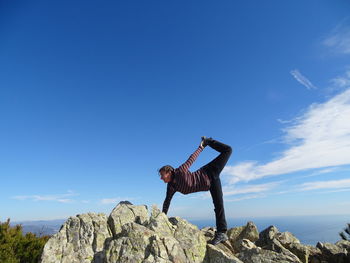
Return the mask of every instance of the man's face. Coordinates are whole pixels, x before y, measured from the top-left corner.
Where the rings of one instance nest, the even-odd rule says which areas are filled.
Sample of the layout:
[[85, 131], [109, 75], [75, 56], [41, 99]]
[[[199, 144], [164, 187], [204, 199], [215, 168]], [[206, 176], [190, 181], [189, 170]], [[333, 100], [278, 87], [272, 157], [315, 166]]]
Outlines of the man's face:
[[161, 180], [165, 181], [163, 182], [166, 183], [170, 182], [171, 178], [171, 172], [160, 171], [161, 177], [160, 176]]

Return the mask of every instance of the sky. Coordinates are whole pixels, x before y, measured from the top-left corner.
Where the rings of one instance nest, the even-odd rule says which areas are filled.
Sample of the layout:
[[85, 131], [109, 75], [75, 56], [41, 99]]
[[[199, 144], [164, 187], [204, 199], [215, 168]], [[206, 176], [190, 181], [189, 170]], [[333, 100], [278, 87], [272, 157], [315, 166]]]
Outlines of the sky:
[[[52, 1], [35, 0], [31, 1], [1, 1], [0, 8], [0, 221], [39, 220], [59, 219], [87, 212], [108, 213], [122, 200], [129, 200], [132, 204], [162, 207], [167, 185], [159, 178], [158, 169], [167, 164], [178, 167], [198, 148], [202, 136], [207, 136], [232, 146], [233, 152], [221, 174], [226, 218], [273, 216], [350, 214], [350, 2], [345, 0], [229, 1]], [[213, 219], [215, 215], [210, 193], [205, 191], [185, 195], [175, 192], [167, 216], [180, 216], [186, 219]], [[195, 171], [216, 157], [220, 153], [207, 146], [189, 170]]]

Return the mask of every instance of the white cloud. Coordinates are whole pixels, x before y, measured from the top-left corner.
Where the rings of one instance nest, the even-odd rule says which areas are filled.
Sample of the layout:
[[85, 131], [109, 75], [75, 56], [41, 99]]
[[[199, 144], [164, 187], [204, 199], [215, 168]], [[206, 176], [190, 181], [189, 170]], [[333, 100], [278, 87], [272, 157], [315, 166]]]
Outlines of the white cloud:
[[259, 193], [268, 191], [276, 187], [276, 186], [280, 184], [280, 182], [271, 182], [273, 183], [257, 184], [253, 184], [241, 187], [235, 186], [224, 186], [223, 189], [223, 195], [226, 196], [242, 194], [253, 193]]
[[[280, 185], [283, 181], [278, 181], [280, 182], [274, 182], [262, 184], [252, 184], [238, 187], [233, 185], [225, 186], [223, 188], [223, 195], [226, 197], [226, 196], [237, 195], [246, 194], [243, 196], [231, 199], [230, 198], [225, 198], [225, 202], [235, 202], [250, 199], [263, 198], [267, 196], [267, 195], [271, 193], [271, 190]], [[250, 194], [250, 193], [254, 193], [255, 194]]]
[[301, 191], [311, 190], [326, 189], [332, 189], [337, 188], [335, 189], [343, 188], [350, 188], [350, 179], [344, 179], [340, 180], [336, 180], [318, 181], [304, 183], [299, 186]]
[[296, 69], [297, 70], [291, 70], [290, 72], [297, 81], [303, 85], [308, 89], [316, 89], [318, 88], [314, 86], [309, 79], [308, 79], [304, 76]]
[[42, 201], [54, 201], [64, 203], [68, 203], [73, 201], [73, 199], [67, 198], [64, 197], [79, 195], [77, 193], [73, 193], [75, 192], [69, 190], [68, 193], [63, 194], [45, 195], [22, 195], [12, 196], [13, 199], [22, 200]]
[[282, 124], [285, 124], [290, 123], [293, 121], [291, 120], [283, 120], [279, 118], [276, 120]]
[[256, 161], [246, 161], [233, 166], [226, 166], [222, 172], [228, 174], [230, 185], [241, 181], [246, 182], [268, 176], [286, 174], [299, 171], [318, 168], [323, 168], [350, 164], [350, 88], [322, 103], [314, 103], [300, 116], [294, 119], [293, 123], [288, 126], [283, 130], [285, 134], [283, 139], [289, 148], [281, 153], [279, 157], [262, 165]]
[[[276, 182], [261, 184], [253, 184], [242, 186], [226, 185], [222, 187], [223, 195], [224, 196], [238, 195], [242, 194], [257, 193], [261, 193], [266, 192], [271, 190], [282, 183], [284, 181], [278, 181], [280, 182]], [[197, 196], [192, 196], [192, 198], [197, 198], [204, 199], [211, 198], [211, 196], [210, 192], [204, 192], [206, 193], [198, 192]]]
[[320, 192], [323, 193], [328, 193], [341, 192], [345, 192], [350, 191], [350, 188], [343, 188], [345, 189], [341, 189], [328, 191]]
[[286, 191], [281, 191], [273, 193], [272, 194], [276, 195], [280, 194], [284, 194], [288, 193], [295, 192], [295, 190], [284, 190]]
[[301, 178], [317, 176], [317, 175], [324, 174], [333, 173], [340, 170], [338, 167], [330, 167], [332, 168], [327, 168], [319, 170], [303, 176], [297, 177], [297, 179]]
[[244, 200], [253, 199], [266, 197], [266, 194], [257, 194], [255, 195], [247, 195], [242, 197], [231, 199], [225, 199], [225, 202], [235, 202]]
[[330, 81], [333, 85], [339, 88], [346, 88], [350, 87], [350, 70], [347, 70], [344, 75], [340, 76], [339, 76], [335, 78]]
[[55, 201], [57, 201], [63, 203], [68, 203], [74, 201], [71, 199], [64, 198], [60, 198]]
[[334, 52], [342, 54], [350, 54], [350, 27], [348, 21], [344, 20], [335, 27], [327, 38], [324, 39], [322, 43], [326, 46], [332, 49]]
[[113, 198], [105, 198], [100, 200], [100, 203], [103, 204], [115, 204], [120, 202], [121, 201], [129, 200], [128, 201], [135, 199], [134, 198], [126, 197], [115, 197]]

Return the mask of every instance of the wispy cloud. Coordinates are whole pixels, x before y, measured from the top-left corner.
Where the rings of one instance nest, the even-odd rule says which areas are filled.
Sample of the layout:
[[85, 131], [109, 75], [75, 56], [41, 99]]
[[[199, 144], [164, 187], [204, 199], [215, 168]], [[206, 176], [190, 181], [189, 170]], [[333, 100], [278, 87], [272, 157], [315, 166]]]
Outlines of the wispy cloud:
[[259, 193], [269, 191], [279, 185], [282, 182], [271, 182], [273, 183], [257, 184], [252, 184], [244, 186], [239, 187], [231, 185], [225, 186], [223, 188], [223, 195], [226, 196], [242, 194], [253, 193]]
[[262, 164], [256, 161], [246, 161], [233, 166], [226, 166], [223, 171], [228, 176], [230, 185], [241, 181], [246, 182], [268, 176], [286, 174], [299, 171], [318, 168], [322, 168], [350, 164], [350, 123], [349, 119], [350, 113], [350, 88], [338, 94], [327, 101], [323, 103], [314, 103], [300, 116], [294, 119], [293, 122], [283, 129], [284, 135], [284, 141], [288, 148], [280, 154], [278, 158], [269, 162]]
[[225, 202], [236, 202], [244, 200], [253, 199], [266, 197], [266, 194], [258, 194], [254, 195], [246, 195], [242, 197], [230, 199], [226, 199], [225, 197]]
[[[318, 192], [318, 194], [339, 192], [350, 191], [350, 179], [340, 179], [338, 180], [331, 180], [315, 181], [307, 182], [290, 186], [289, 189], [281, 191], [274, 192], [268, 193], [274, 195], [292, 193], [310, 191], [316, 190], [329, 189], [326, 191]], [[323, 170], [316, 174], [318, 174], [323, 173], [321, 172], [327, 173], [328, 168]], [[299, 179], [307, 176], [300, 176], [302, 177], [296, 177]], [[284, 181], [290, 181], [288, 180], [290, 179], [286, 180]], [[334, 169], [330, 169], [328, 170], [332, 170]], [[338, 168], [337, 171], [339, 170]]]
[[[261, 194], [259, 195], [254, 195], [257, 196], [253, 198], [255, 198], [263, 196], [263, 193], [271, 191], [273, 189], [282, 183], [284, 181], [277, 181], [279, 182], [275, 182], [260, 184], [251, 184], [243, 186], [227, 185], [226, 185], [222, 187], [223, 192], [223, 196], [227, 197], [228, 196], [236, 195], [249, 194], [253, 193], [256, 194]], [[192, 196], [192, 198], [196, 198], [203, 199], [211, 198], [211, 196], [210, 192], [199, 192], [196, 196]]]
[[345, 192], [350, 191], [350, 188], [345, 188], [343, 189], [333, 190], [321, 192], [322, 193], [328, 193], [341, 192]]
[[346, 188], [350, 188], [350, 179], [342, 179], [340, 180], [335, 180], [319, 181], [309, 182], [301, 184], [298, 188], [302, 191], [310, 190], [327, 189], [337, 189], [341, 188], [342, 189]]
[[73, 201], [74, 200], [66, 197], [75, 196], [79, 194], [69, 190], [68, 193], [63, 194], [45, 195], [20, 195], [12, 196], [11, 198], [19, 200], [23, 200], [40, 201], [54, 201], [62, 203], [68, 203]]
[[301, 178], [317, 176], [321, 174], [326, 174], [335, 172], [341, 170], [337, 167], [330, 167], [332, 168], [327, 168], [312, 172], [309, 174], [303, 176], [297, 177], [297, 179]]
[[103, 204], [111, 204], [120, 203], [118, 202], [127, 200], [129, 201], [134, 199], [136, 198], [126, 197], [115, 197], [113, 198], [105, 198], [100, 200], [100, 203]]
[[345, 72], [346, 73], [342, 75], [330, 80], [330, 81], [333, 85], [334, 86], [338, 88], [349, 88], [350, 86], [350, 69], [349, 69]]
[[306, 87], [308, 89], [316, 89], [318, 88], [314, 86], [309, 79], [308, 79], [304, 76], [296, 69], [295, 70], [291, 70], [290, 72], [295, 79], [300, 83]]
[[346, 54], [350, 54], [350, 30], [349, 19], [347, 18], [337, 25], [332, 31], [322, 42], [322, 44], [332, 49], [335, 53]]

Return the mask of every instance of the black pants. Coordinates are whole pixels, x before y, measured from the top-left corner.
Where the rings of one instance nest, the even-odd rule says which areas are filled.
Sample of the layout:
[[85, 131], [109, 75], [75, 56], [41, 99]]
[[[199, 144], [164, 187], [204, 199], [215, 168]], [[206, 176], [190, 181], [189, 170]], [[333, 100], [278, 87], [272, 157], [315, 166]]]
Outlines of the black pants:
[[213, 200], [216, 219], [216, 227], [218, 232], [227, 232], [227, 223], [226, 223], [224, 207], [223, 200], [222, 186], [221, 185], [220, 174], [227, 162], [232, 153], [232, 149], [231, 146], [225, 144], [213, 139], [208, 142], [208, 146], [221, 153], [217, 157], [207, 164], [203, 166], [203, 168], [211, 179], [211, 183], [210, 192]]

